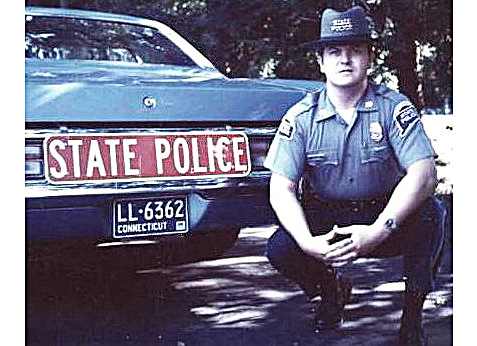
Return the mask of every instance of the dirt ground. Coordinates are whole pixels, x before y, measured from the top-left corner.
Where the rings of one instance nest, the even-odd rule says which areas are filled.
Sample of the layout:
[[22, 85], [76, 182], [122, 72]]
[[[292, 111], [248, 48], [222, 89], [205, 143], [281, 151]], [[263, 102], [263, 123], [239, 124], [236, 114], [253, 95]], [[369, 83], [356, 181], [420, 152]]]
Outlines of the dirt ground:
[[[379, 259], [362, 259], [343, 269], [353, 283], [352, 298], [345, 311], [345, 322], [340, 330], [321, 334], [314, 333], [312, 305], [297, 285], [281, 276], [270, 264], [264, 254], [266, 241], [274, 231], [274, 227], [242, 229], [235, 245], [221, 258], [168, 267], [154, 266], [130, 273], [120, 270], [101, 270], [94, 256], [66, 261], [55, 267], [33, 273], [29, 276], [30, 286], [27, 308], [27, 345], [80, 345], [129, 346], [133, 345], [196, 346], [251, 346], [257, 345], [280, 346], [396, 346], [402, 308], [402, 296], [404, 289], [401, 258]], [[437, 276], [435, 289], [424, 304], [424, 325], [429, 344], [433, 346], [448, 346], [452, 344], [453, 313], [453, 281], [451, 248], [447, 245], [440, 272]], [[120, 269], [127, 261], [117, 261], [116, 266]]]

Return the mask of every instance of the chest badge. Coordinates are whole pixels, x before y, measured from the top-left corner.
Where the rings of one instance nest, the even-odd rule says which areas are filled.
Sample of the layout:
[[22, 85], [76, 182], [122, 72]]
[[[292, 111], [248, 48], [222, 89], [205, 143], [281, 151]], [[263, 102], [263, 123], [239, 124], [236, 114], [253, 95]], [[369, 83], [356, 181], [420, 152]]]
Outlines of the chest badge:
[[382, 140], [383, 136], [383, 130], [379, 122], [373, 122], [371, 123], [370, 124], [370, 138], [375, 142], [379, 142]]

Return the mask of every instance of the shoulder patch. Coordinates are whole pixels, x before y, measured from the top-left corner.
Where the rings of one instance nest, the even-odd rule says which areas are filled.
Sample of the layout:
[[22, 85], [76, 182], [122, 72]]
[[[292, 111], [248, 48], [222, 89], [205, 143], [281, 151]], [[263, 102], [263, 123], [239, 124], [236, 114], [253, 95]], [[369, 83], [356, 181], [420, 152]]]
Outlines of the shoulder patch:
[[401, 101], [395, 108], [393, 113], [393, 117], [400, 131], [400, 137], [404, 137], [409, 131], [420, 119], [420, 118], [416, 109], [411, 102], [407, 101]]
[[295, 104], [290, 108], [282, 119], [281, 123], [278, 129], [278, 134], [283, 138], [289, 140], [293, 139], [296, 128], [295, 118], [299, 115], [307, 111], [314, 106], [314, 98], [312, 93], [308, 93], [304, 98]]
[[290, 140], [292, 139], [295, 132], [296, 128], [295, 122], [293, 117], [287, 117], [285, 116], [282, 120], [280, 125], [278, 129], [278, 134], [283, 138]]

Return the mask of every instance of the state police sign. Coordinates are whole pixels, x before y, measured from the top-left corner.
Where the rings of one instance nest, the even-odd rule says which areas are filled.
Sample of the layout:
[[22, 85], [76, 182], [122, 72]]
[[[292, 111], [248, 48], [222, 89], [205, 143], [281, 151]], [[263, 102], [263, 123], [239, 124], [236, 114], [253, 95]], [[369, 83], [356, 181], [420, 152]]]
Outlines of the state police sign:
[[231, 176], [246, 176], [250, 173], [251, 167], [248, 139], [244, 132], [230, 131], [219, 132], [213, 131], [152, 133], [138, 133], [116, 134], [109, 133], [85, 135], [55, 135], [47, 137], [44, 142], [44, 149], [46, 166], [45, 170], [47, 179], [53, 183], [72, 183], [94, 181], [121, 181], [163, 179], [179, 179], [200, 177]]

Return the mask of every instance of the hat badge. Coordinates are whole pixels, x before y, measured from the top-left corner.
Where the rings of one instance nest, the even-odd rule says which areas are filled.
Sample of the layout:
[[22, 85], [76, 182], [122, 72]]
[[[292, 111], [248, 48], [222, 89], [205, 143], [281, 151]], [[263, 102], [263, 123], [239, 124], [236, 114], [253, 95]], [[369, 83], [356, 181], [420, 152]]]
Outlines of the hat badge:
[[338, 32], [349, 31], [353, 29], [353, 25], [351, 19], [349, 18], [345, 18], [341, 19], [336, 19], [332, 21], [330, 28], [330, 30], [334, 32]]

